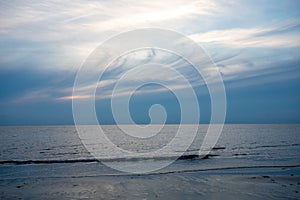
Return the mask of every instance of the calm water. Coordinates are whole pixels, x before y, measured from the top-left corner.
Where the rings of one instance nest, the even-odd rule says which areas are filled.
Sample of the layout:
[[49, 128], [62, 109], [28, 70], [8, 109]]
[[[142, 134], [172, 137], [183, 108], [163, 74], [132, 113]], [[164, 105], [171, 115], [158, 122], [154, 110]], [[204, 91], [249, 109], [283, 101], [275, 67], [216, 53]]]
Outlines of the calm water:
[[[4, 179], [17, 178], [87, 176], [102, 175], [116, 173], [121, 173], [107, 167], [96, 161], [85, 148], [80, 139], [74, 126], [34, 126], [30, 127], [0, 127], [0, 178]], [[224, 129], [215, 149], [210, 152], [211, 156], [207, 159], [186, 159], [178, 160], [170, 166], [161, 170], [160, 173], [176, 171], [202, 170], [204, 171], [213, 169], [251, 167], [282, 166], [293, 166], [300, 165], [300, 125], [225, 125]], [[141, 153], [154, 151], [169, 143], [176, 132], [178, 126], [174, 125], [166, 125], [158, 135], [150, 139], [138, 139], [126, 136], [121, 133], [117, 126], [104, 126], [104, 130], [113, 143], [123, 149]], [[117, 152], [111, 151], [100, 156], [108, 162], [116, 162], [134, 167], [136, 163], [146, 161], [150, 164], [156, 162], [163, 162], [175, 155], [181, 144], [178, 142], [178, 148], [175, 147], [164, 155], [155, 155], [154, 153], [150, 159], [142, 156], [136, 159], [126, 158]], [[201, 125], [196, 138], [193, 143], [185, 153], [187, 155], [196, 155], [202, 143], [202, 139], [207, 129], [207, 125]], [[94, 131], [94, 126], [85, 126], [86, 131]], [[105, 143], [98, 144], [98, 148], [106, 148]]]

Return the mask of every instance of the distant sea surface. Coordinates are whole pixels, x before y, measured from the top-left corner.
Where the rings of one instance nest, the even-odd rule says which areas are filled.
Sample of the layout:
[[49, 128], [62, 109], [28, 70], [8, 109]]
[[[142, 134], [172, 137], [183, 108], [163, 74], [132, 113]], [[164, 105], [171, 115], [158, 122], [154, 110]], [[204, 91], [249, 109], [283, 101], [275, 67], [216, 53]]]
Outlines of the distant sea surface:
[[[0, 128], [0, 180], [23, 178], [58, 177], [83, 177], [122, 173], [105, 166], [97, 161], [85, 148], [80, 139], [74, 126], [9, 126]], [[261, 125], [254, 124], [250, 125], [225, 125], [222, 133], [215, 147], [205, 159], [199, 159], [192, 155], [197, 155], [207, 129], [209, 125], [200, 125], [197, 136], [194, 141], [188, 149], [183, 155], [188, 155], [177, 160], [171, 165], [155, 173], [170, 173], [183, 171], [207, 171], [217, 169], [234, 169], [264, 167], [288, 167], [300, 165], [300, 125], [294, 124], [259, 124]], [[129, 151], [133, 150], [137, 152], [149, 152], [157, 150], [170, 142], [177, 130], [178, 125], [166, 125], [158, 135], [149, 140], [136, 139], [122, 135], [119, 128], [114, 125], [107, 125], [102, 127], [108, 137], [115, 144], [121, 148]], [[153, 162], [162, 162], [167, 159], [172, 159], [172, 151], [160, 156], [127, 158], [111, 150], [112, 152], [101, 155], [106, 162], [117, 162], [135, 167], [135, 163], [145, 160], [150, 163]], [[90, 126], [85, 126], [86, 131], [92, 131], [96, 127]], [[105, 148], [105, 145], [99, 143], [99, 148]], [[186, 134], [189, 134], [187, 127]], [[174, 153], [177, 151], [175, 146]]]

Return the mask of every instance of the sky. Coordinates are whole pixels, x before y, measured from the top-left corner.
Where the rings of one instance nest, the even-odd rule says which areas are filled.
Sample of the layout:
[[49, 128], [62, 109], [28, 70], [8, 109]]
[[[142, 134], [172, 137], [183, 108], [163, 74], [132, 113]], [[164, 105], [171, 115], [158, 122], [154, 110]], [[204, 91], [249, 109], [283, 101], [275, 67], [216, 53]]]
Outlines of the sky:
[[[221, 0], [185, 1], [181, 0], [151, 1], [124, 0], [116, 1], [83, 1], [79, 0], [65, 1], [12, 1], [0, 1], [0, 125], [65, 125], [73, 124], [72, 99], [91, 98], [87, 95], [77, 96], [72, 95], [76, 73], [95, 48], [114, 35], [141, 28], [161, 28], [175, 31], [191, 39], [201, 46], [212, 60], [223, 77], [227, 101], [226, 123], [300, 123], [300, 1], [296, 0], [242, 0]], [[97, 83], [95, 106], [99, 122], [103, 124], [111, 124], [115, 123], [111, 108], [111, 95], [116, 84], [125, 72], [147, 62], [164, 64], [174, 68], [188, 79], [197, 96], [200, 112], [199, 123], [209, 123], [211, 115], [211, 101], [206, 85], [189, 64], [177, 55], [158, 49], [144, 49], [116, 58], [107, 69], [102, 66], [96, 70], [103, 70], [104, 78]], [[157, 84], [147, 85], [138, 89], [130, 99], [129, 109], [134, 123], [150, 123], [149, 111], [151, 105], [160, 104], [165, 108], [167, 123], [180, 123], [180, 108], [178, 100], [172, 91], [186, 90], [185, 83], [175, 75], [163, 70], [145, 70], [139, 68], [138, 74], [131, 76], [117, 93], [118, 99], [128, 95], [135, 81], [146, 81], [165, 80], [170, 89]], [[155, 123], [162, 123], [160, 117]]]

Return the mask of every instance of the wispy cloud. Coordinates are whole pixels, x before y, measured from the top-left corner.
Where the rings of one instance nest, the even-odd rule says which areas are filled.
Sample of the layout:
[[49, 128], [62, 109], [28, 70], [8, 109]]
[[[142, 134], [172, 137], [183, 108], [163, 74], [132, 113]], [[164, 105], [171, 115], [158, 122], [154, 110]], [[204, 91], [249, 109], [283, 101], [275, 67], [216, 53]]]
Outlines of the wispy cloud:
[[[166, 1], [143, 2], [137, 1], [112, 1], [108, 2], [100, 1], [92, 1], [86, 2], [78, 0], [74, 1], [63, 1], [65, 2], [55, 1], [39, 2], [23, 1], [18, 4], [8, 2], [1, 4], [1, 11], [0, 27], [1, 33], [10, 33], [16, 35], [20, 32], [25, 33], [33, 30], [42, 33], [34, 36], [28, 35], [30, 39], [34, 40], [41, 39], [46, 39], [51, 41], [68, 38], [71, 34], [72, 36], [80, 34], [83, 32], [88, 33], [98, 33], [110, 30], [119, 30], [130, 29], [142, 26], [148, 26], [153, 22], [163, 22], [171, 20], [183, 19], [183, 17], [190, 17], [194, 15], [212, 15], [220, 9], [219, 5], [213, 1], [196, 1], [188, 2], [180, 0]], [[63, 32], [66, 34], [61, 34]]]
[[153, 26], [171, 28], [178, 27], [199, 16], [211, 16], [217, 13], [221, 9], [219, 5], [213, 1], [197, 1], [187, 2], [182, 0], [141, 2], [142, 1], [82, 1], [80, 0], [60, 2], [55, 0], [44, 2], [25, 0], [16, 4], [12, 1], [8, 2], [2, 2], [0, 6], [1, 11], [0, 16], [0, 40], [3, 45], [1, 52], [0, 68], [7, 67], [20, 67], [20, 59], [27, 63], [32, 63], [32, 67], [43, 68], [47, 70], [63, 70], [67, 69], [76, 70], [93, 49], [103, 41], [115, 34], [131, 29]]
[[[236, 20], [237, 16], [246, 10], [237, 10], [229, 5], [235, 6], [244, 2], [206, 1], [185, 1], [181, 0], [155, 1], [82, 1], [78, 0], [72, 1], [50, 1], [44, 2], [25, 0], [17, 4], [12, 1], [2, 2], [0, 6], [0, 40], [3, 45], [1, 52], [0, 69], [18, 67], [22, 69], [31, 68], [60, 71], [69, 70], [76, 71], [84, 60], [97, 45], [112, 35], [127, 30], [145, 27], [157, 27], [173, 29], [183, 33], [194, 33], [190, 37], [197, 42], [215, 50], [208, 52], [218, 66], [225, 81], [241, 79], [266, 74], [269, 69], [280, 70], [275, 64], [282, 60], [287, 63], [296, 61], [297, 49], [300, 45], [300, 18], [287, 19], [271, 24], [244, 23], [242, 27], [237, 23], [227, 23]], [[176, 57], [161, 53], [153, 54], [152, 50], [143, 52], [135, 53], [114, 63], [112, 67], [108, 69], [103, 80], [98, 83], [92, 83], [80, 89], [82, 96], [72, 96], [72, 86], [63, 86], [31, 91], [19, 98], [23, 101], [32, 101], [36, 99], [69, 100], [73, 98], [90, 98], [89, 92], [93, 87], [98, 87], [97, 99], [110, 97], [113, 87], [122, 74], [134, 67], [149, 62], [154, 62], [169, 65], [181, 72], [194, 86], [205, 84], [190, 68], [187, 64], [180, 61]], [[154, 78], [169, 81], [170, 87], [174, 89], [181, 89], [186, 87], [182, 82], [177, 81], [178, 77], [164, 72], [148, 71], [132, 77], [132, 82], [150, 80]], [[127, 82], [122, 90], [118, 95], [127, 95], [131, 84]], [[261, 53], [264, 57], [273, 58], [267, 62], [261, 60]], [[164, 89], [152, 89], [148, 88], [148, 92], [157, 92]], [[295, 48], [289, 52], [282, 53], [282, 49]], [[232, 12], [238, 13], [233, 17]], [[287, 56], [294, 57], [288, 60]], [[251, 53], [250, 49], [254, 49]]]
[[[84, 25], [89, 29], [93, 31], [102, 31], [119, 29], [126, 29], [134, 27], [144, 26], [148, 26], [154, 22], [159, 22], [159, 23], [172, 20], [175, 20], [179, 18], [186, 17], [194, 15], [212, 15], [213, 12], [216, 11], [217, 7], [213, 2], [201, 2], [197, 1], [184, 3], [182, 1], [158, 2], [159, 1], [151, 3], [144, 3], [131, 6], [129, 4], [125, 11], [123, 8], [115, 10], [118, 16], [111, 19], [100, 21], [93, 21]], [[115, 12], [113, 16], [116, 16]]]
[[215, 30], [204, 33], [199, 33], [191, 35], [190, 38], [198, 42], [203, 43], [213, 43], [225, 45], [230, 47], [239, 48], [257, 48], [262, 47], [266, 48], [273, 47], [281, 48], [290, 47], [300, 47], [300, 37], [299, 33], [300, 29], [300, 18], [295, 20], [289, 21], [279, 24], [273, 26], [253, 28], [238, 28], [219, 30]]

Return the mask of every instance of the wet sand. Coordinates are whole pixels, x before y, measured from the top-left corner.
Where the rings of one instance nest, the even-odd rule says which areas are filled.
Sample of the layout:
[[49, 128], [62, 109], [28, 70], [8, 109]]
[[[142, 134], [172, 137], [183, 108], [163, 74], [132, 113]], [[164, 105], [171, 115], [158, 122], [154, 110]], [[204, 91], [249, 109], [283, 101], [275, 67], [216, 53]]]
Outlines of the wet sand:
[[92, 176], [54, 177], [5, 179], [0, 181], [0, 199], [300, 199], [300, 167], [293, 167], [291, 168], [275, 168], [235, 169], [215, 170], [188, 172], [181, 172], [161, 174], [110, 175]]

